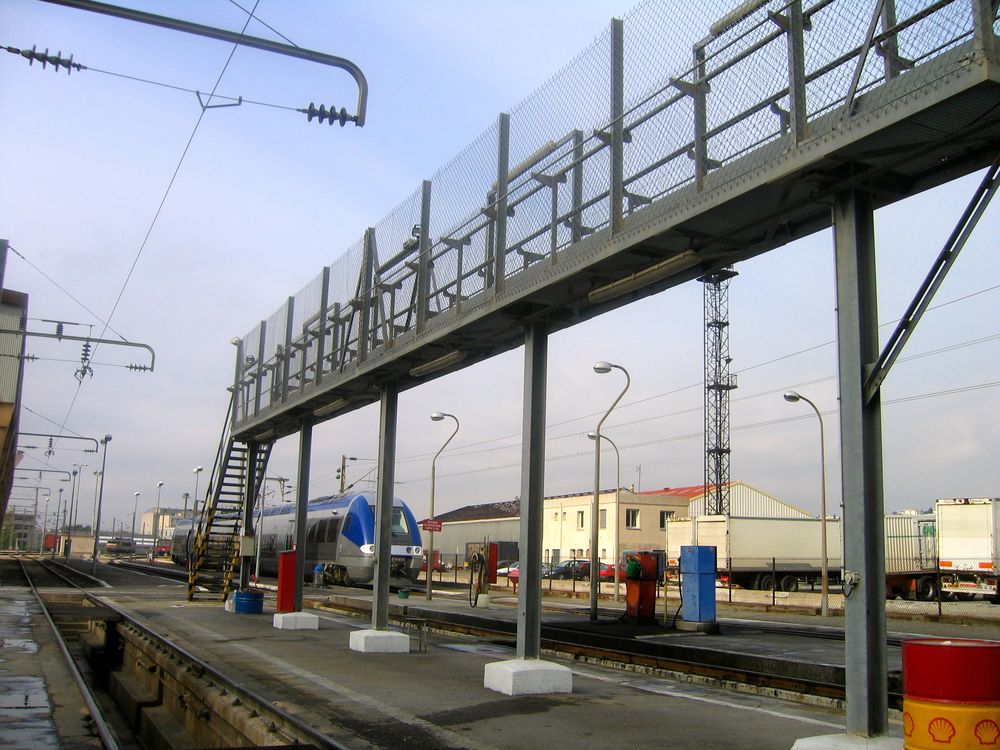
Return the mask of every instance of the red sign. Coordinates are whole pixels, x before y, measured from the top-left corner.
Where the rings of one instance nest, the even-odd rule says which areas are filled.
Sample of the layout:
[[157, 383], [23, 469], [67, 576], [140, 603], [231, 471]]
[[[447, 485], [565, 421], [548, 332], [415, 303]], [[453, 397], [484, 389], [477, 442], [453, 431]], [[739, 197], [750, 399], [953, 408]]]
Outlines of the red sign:
[[420, 522], [421, 529], [425, 531], [439, 532], [442, 531], [443, 526], [442, 522], [434, 519], [425, 519]]

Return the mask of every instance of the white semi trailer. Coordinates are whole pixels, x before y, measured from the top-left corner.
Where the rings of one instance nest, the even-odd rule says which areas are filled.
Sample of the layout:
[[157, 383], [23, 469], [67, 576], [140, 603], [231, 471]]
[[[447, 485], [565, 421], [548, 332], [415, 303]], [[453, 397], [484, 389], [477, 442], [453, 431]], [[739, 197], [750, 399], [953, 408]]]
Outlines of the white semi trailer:
[[[668, 520], [666, 524], [666, 548], [669, 567], [676, 567], [682, 545], [716, 546], [717, 552], [717, 568], [727, 574], [733, 585], [750, 589], [796, 591], [803, 580], [819, 580], [822, 567], [821, 541], [822, 537], [821, 520], [811, 518], [765, 518], [714, 515]], [[839, 582], [842, 566], [840, 518], [828, 518], [826, 525], [827, 547], [827, 567], [830, 582]]]
[[953, 498], [937, 500], [936, 508], [938, 548], [941, 573], [941, 589], [944, 594], [954, 594], [964, 598], [970, 598], [978, 594], [999, 604], [998, 579], [1000, 575], [1000, 498]]
[[[796, 591], [802, 582], [814, 583], [820, 580], [822, 564], [821, 521], [815, 518], [768, 518], [723, 516], [719, 515], [667, 520], [666, 547], [669, 567], [676, 567], [681, 546], [694, 544], [717, 547], [717, 565], [721, 577], [728, 577], [733, 585], [749, 589]], [[886, 596], [930, 600], [935, 598], [937, 581], [935, 518], [934, 513], [902, 513], [885, 516], [885, 577]], [[841, 583], [843, 565], [842, 554], [841, 518], [828, 518], [826, 523], [828, 576], [831, 583]]]

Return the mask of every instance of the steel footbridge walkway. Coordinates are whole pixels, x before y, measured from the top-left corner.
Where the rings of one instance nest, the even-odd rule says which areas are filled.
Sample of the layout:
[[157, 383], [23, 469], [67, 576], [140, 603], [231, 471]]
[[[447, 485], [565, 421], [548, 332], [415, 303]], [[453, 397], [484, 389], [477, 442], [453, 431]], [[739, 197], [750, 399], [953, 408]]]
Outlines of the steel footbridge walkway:
[[[995, 0], [749, 0], [716, 21], [711, 5], [649, 0], [610, 28], [549, 83], [495, 124], [270, 317], [237, 341], [232, 439], [252, 450], [299, 432], [298, 514], [306, 517], [312, 425], [380, 400], [377, 559], [372, 628], [387, 630], [388, 570], [398, 392], [524, 344], [525, 363], [517, 658], [539, 664], [541, 538], [544, 461], [545, 369], [547, 334], [833, 226], [836, 262], [840, 411], [846, 575], [854, 586], [846, 607], [847, 731], [860, 736], [887, 732], [880, 384], [897, 351], [879, 356], [873, 210], [989, 165], [1000, 151], [1000, 71]], [[994, 168], [981, 189], [987, 200], [998, 189]], [[932, 294], [941, 278], [930, 273], [920, 294]], [[305, 523], [297, 524], [297, 547], [305, 549]], [[928, 298], [914, 301], [914, 325]], [[679, 45], [681, 27], [692, 36]], [[952, 263], [957, 249], [941, 253]]]

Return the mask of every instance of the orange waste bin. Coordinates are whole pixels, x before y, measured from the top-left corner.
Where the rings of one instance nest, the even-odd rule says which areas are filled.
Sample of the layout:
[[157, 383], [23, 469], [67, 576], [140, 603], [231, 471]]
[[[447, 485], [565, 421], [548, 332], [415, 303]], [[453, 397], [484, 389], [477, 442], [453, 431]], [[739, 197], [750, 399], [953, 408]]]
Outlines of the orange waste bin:
[[911, 750], [939, 748], [1000, 747], [1000, 642], [959, 639], [914, 639], [903, 642], [903, 718], [904, 748]]

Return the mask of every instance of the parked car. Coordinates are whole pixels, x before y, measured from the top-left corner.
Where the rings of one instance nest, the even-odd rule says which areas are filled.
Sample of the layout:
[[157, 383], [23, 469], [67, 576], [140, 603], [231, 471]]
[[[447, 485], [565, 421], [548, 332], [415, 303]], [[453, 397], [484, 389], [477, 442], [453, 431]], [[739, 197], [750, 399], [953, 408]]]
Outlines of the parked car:
[[585, 560], [570, 559], [557, 564], [546, 577], [561, 580], [583, 580], [589, 578], [589, 561]]
[[[615, 579], [615, 565], [607, 563], [600, 563], [598, 575], [601, 582], [609, 582], [613, 583]], [[625, 581], [624, 568], [619, 564], [619, 569], [618, 578], [620, 582]]]
[[509, 562], [505, 561], [505, 563], [502, 567], [498, 562], [497, 575], [500, 576], [509, 576], [512, 571], [517, 571], [520, 562], [516, 561]]
[[[509, 582], [515, 584], [519, 582], [520, 572], [520, 567], [514, 567], [509, 569], [507, 576]], [[548, 563], [544, 562], [541, 564], [542, 568], [542, 578], [548, 577], [553, 567]]]

